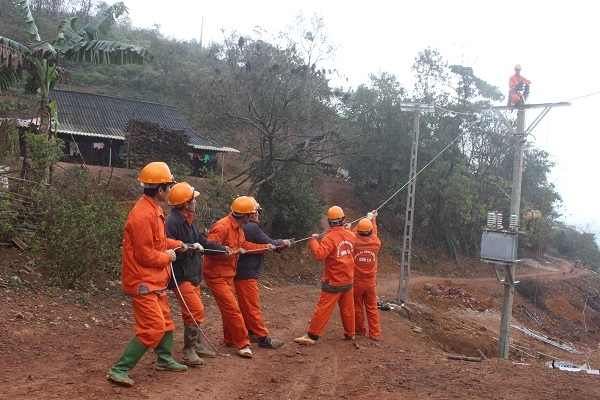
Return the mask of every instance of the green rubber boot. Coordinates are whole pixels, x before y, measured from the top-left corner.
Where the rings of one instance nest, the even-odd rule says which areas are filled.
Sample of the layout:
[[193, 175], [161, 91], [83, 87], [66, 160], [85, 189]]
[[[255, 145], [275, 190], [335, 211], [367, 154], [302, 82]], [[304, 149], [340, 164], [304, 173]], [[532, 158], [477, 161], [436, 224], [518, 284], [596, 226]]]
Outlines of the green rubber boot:
[[126, 372], [131, 370], [137, 363], [145, 353], [147, 351], [148, 347], [139, 342], [135, 335], [123, 352], [115, 365], [111, 369], [106, 376], [106, 379], [112, 382], [129, 387], [133, 386], [134, 382], [133, 380], [129, 378]]
[[187, 365], [180, 364], [175, 361], [172, 356], [173, 352], [173, 331], [165, 332], [165, 333], [158, 346], [154, 350], [158, 358], [157, 362], [155, 364], [155, 369], [163, 371], [173, 371], [178, 372], [187, 370]]

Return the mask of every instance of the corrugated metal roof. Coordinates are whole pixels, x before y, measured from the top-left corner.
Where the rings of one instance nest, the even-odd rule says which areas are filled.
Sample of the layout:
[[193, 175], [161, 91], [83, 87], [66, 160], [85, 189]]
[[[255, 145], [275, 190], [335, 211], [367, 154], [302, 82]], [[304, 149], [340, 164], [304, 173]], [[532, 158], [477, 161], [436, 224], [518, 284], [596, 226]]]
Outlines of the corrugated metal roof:
[[223, 147], [216, 142], [197, 133], [189, 126], [180, 110], [173, 106], [161, 104], [102, 95], [61, 90], [52, 90], [50, 96], [51, 100], [56, 101], [58, 106], [59, 132], [69, 134], [106, 138], [118, 140], [125, 140], [124, 134], [126, 123], [131, 119], [157, 123], [166, 128], [183, 131], [189, 136], [189, 145], [196, 149], [220, 152], [239, 152], [238, 150], [228, 147]]

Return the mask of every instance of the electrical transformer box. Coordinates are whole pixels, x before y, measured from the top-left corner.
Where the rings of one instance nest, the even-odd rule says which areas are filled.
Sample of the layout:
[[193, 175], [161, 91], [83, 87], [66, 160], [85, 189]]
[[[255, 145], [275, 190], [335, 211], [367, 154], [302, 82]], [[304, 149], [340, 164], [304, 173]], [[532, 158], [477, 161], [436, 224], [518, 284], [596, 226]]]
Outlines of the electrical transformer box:
[[506, 262], [513, 262], [517, 260], [518, 236], [518, 232], [512, 232], [488, 230], [484, 230], [482, 235], [481, 246], [481, 259]]

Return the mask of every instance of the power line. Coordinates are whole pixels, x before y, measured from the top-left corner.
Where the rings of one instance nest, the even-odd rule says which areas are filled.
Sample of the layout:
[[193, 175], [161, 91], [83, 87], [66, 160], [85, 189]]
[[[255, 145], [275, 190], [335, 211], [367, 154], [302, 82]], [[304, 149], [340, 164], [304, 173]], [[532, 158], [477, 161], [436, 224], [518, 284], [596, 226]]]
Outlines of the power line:
[[[385, 205], [402, 190], [412, 181], [417, 178], [417, 176], [431, 164], [439, 157], [454, 143], [460, 138], [469, 132], [470, 128], [479, 121], [479, 120], [484, 113], [480, 113], [477, 119], [470, 124], [456, 137], [451, 141], [434, 157], [424, 166], [411, 178], [390, 197], [379, 206], [376, 210], [378, 210]], [[494, 107], [490, 107], [490, 111], [491, 109]]]
[[457, 115], [473, 116], [477, 116], [480, 114], [476, 112], [461, 112], [444, 108], [434, 103], [433, 104], [434, 107], [443, 111], [451, 113]]
[[[379, 210], [389, 202], [411, 182], [416, 179], [418, 175], [426, 169], [439, 157], [459, 139], [469, 132], [470, 128], [479, 121], [485, 112], [478, 114], [477, 119], [471, 123], [457, 136], [452, 140], [435, 156], [424, 166], [411, 178], [378, 207], [374, 210]], [[305, 238], [294, 241], [299, 242], [311, 239], [311, 236]], [[356, 222], [362, 218], [359, 218], [355, 220], [348, 223], [352, 224]], [[488, 112], [493, 109], [492, 105], [486, 112]], [[433, 105], [436, 107], [440, 107]]]
[[573, 98], [569, 100], [566, 101], [569, 102], [574, 100], [577, 100], [582, 98], [589, 97], [595, 95], [600, 94], [600, 91], [596, 91], [596, 92], [588, 94]]

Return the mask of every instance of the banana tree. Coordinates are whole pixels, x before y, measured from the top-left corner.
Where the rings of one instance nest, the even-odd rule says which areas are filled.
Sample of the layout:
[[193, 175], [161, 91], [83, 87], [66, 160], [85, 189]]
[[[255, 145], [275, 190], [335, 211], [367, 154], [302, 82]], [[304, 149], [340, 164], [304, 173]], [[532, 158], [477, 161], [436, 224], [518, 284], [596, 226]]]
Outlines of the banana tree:
[[22, 70], [16, 70], [9, 68], [2, 64], [0, 67], [0, 92], [5, 91], [11, 86], [15, 84], [18, 81], [23, 78]]
[[75, 29], [76, 18], [68, 18], [60, 23], [57, 38], [50, 42], [41, 40], [28, 0], [12, 0], [20, 10], [27, 34], [27, 44], [25, 45], [0, 35], [0, 92], [15, 84], [18, 80], [22, 79], [23, 71], [31, 71], [36, 74], [39, 82], [40, 99], [35, 113], [39, 121], [39, 132], [47, 135], [49, 139], [53, 137], [55, 130], [50, 129], [51, 120], [57, 121], [56, 106], [49, 101], [50, 90], [69, 74], [60, 66], [63, 60], [78, 62], [89, 62], [95, 64], [142, 64], [152, 61], [154, 54], [141, 47], [114, 41], [99, 40], [97, 36], [107, 34], [120, 16], [129, 12], [123, 2], [118, 2], [104, 10], [81, 29]]

